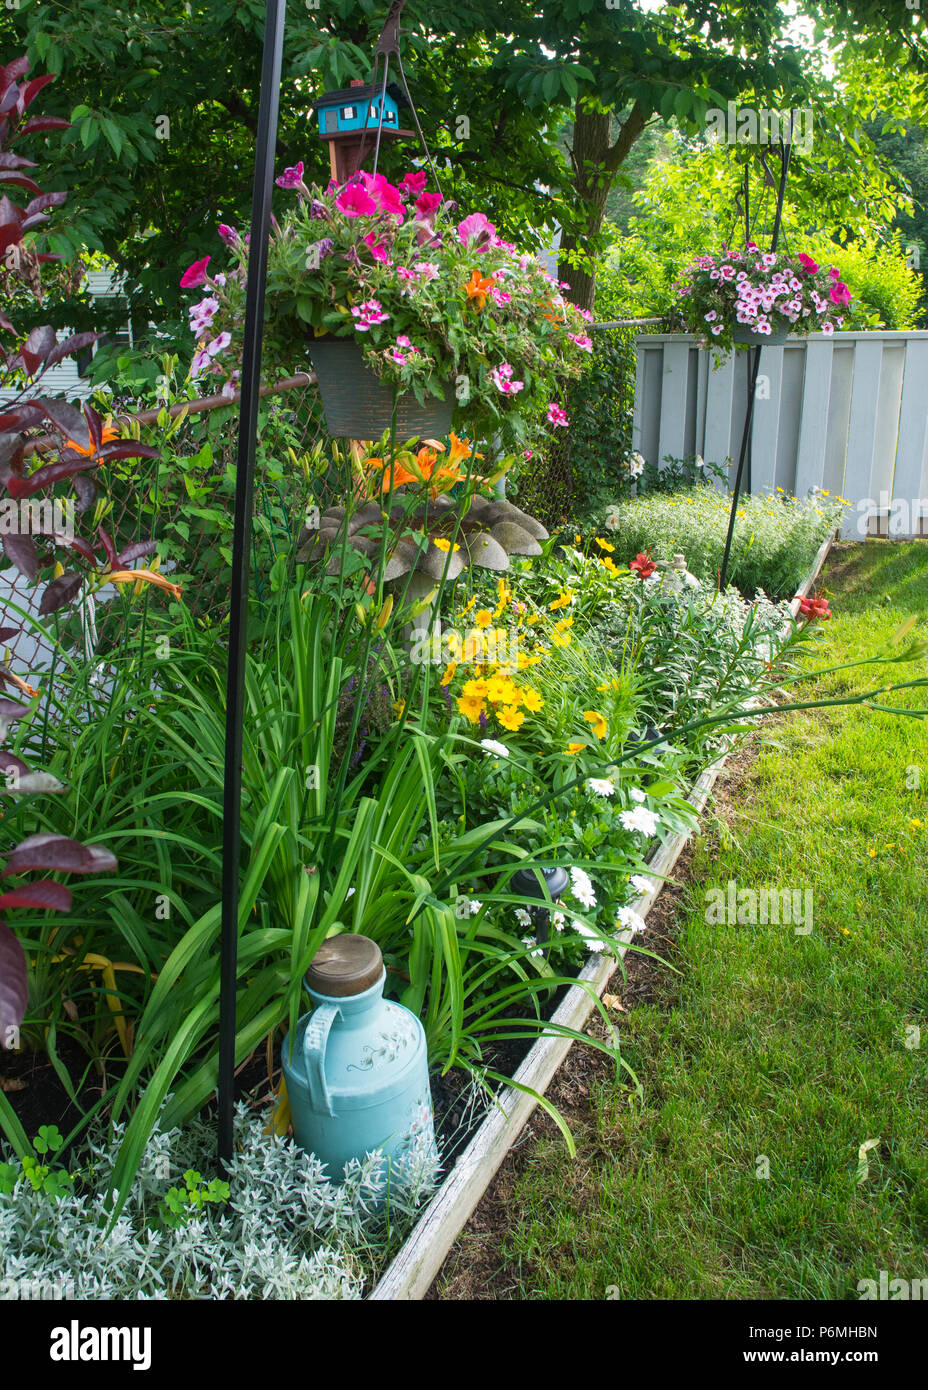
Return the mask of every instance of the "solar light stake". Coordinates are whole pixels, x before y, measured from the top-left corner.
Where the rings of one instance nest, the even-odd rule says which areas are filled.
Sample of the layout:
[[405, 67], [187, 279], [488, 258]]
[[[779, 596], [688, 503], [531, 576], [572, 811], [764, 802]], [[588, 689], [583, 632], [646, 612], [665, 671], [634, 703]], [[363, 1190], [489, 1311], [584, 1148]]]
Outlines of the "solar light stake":
[[511, 881], [514, 891], [523, 896], [538, 899], [542, 905], [528, 910], [536, 930], [536, 939], [540, 945], [549, 939], [550, 912], [545, 897], [545, 889], [539, 877], [539, 873], [543, 878], [550, 897], [554, 902], [565, 891], [569, 882], [569, 875], [563, 867], [539, 867], [519, 869], [513, 876]]
[[286, 0], [267, 0], [254, 178], [240, 398], [227, 676], [222, 873], [218, 1088], [218, 1153], [220, 1166], [226, 1171], [233, 1152], [233, 1104], [235, 1057], [241, 813], [242, 744], [250, 544], [264, 308]]

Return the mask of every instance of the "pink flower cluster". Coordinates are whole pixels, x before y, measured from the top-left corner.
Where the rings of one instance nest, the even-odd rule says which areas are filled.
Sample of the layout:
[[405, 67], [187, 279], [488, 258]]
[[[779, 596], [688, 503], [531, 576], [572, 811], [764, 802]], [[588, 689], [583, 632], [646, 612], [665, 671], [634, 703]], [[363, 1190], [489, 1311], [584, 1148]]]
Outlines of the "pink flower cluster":
[[368, 331], [372, 327], [383, 322], [389, 318], [388, 314], [384, 312], [381, 303], [376, 299], [372, 298], [352, 307], [351, 312], [356, 321], [355, 327], [358, 332]]
[[513, 380], [514, 370], [510, 363], [505, 362], [492, 369], [491, 376], [498, 390], [503, 394], [515, 394], [524, 389], [524, 382]]
[[834, 307], [849, 304], [851, 297], [848, 287], [840, 281], [840, 273], [834, 266], [829, 270], [830, 288], [819, 277], [820, 267], [809, 254], [800, 253], [795, 259], [771, 252], [763, 252], [751, 241], [742, 253], [723, 247], [720, 256], [703, 255], [696, 258], [689, 269], [689, 280], [676, 288], [681, 300], [691, 296], [694, 301], [686, 317], [716, 339], [730, 330], [731, 320], [763, 336], [769, 336], [785, 322], [790, 325], [808, 319], [828, 335], [843, 323], [843, 319], [833, 319]]

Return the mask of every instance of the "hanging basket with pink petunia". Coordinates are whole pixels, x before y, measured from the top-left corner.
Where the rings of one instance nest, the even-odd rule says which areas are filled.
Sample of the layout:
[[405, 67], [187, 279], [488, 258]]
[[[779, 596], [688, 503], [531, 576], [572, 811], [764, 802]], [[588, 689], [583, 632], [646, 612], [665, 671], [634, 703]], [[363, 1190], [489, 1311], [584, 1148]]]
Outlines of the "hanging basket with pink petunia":
[[[359, 172], [343, 185], [307, 187], [299, 164], [276, 180], [296, 195], [295, 204], [274, 224], [269, 248], [264, 349], [265, 377], [284, 376], [311, 362], [317, 375], [330, 432], [343, 438], [378, 439], [390, 425], [395, 405], [397, 438], [444, 436], [453, 427], [475, 439], [497, 435], [506, 449], [522, 444], [535, 428], [565, 428], [569, 422], [560, 403], [566, 383], [579, 376], [593, 344], [588, 332], [591, 315], [565, 300], [563, 289], [535, 258], [502, 239], [483, 212], [461, 217], [455, 204], [428, 189], [425, 171], [412, 171], [396, 186], [382, 175]], [[197, 344], [192, 371], [198, 377], [223, 377], [226, 392], [234, 390], [240, 363], [248, 258], [248, 240], [222, 224], [218, 233], [232, 254], [229, 266], [211, 275], [208, 256], [192, 265], [180, 283], [206, 293], [188, 312]]]
[[723, 350], [742, 345], [781, 345], [790, 334], [818, 331], [831, 335], [842, 326], [851, 295], [835, 266], [826, 269], [804, 252], [797, 255], [762, 251], [751, 241], [742, 251], [723, 246], [718, 254], [697, 257], [676, 287], [678, 297], [677, 314], [688, 329], [701, 337], [703, 346], [711, 345]]

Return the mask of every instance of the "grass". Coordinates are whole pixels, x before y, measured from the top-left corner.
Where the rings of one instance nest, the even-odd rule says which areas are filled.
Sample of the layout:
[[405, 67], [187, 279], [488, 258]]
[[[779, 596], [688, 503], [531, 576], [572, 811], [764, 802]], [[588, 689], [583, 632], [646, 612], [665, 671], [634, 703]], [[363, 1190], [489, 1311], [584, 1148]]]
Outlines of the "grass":
[[[641, 1098], [602, 1071], [592, 1082], [573, 1163], [557, 1139], [544, 1137], [516, 1180], [507, 1207], [501, 1250], [510, 1296], [522, 1299], [601, 1299], [612, 1284], [624, 1299], [856, 1299], [862, 1279], [928, 1276], [928, 980], [928, 723], [858, 708], [794, 715], [772, 724], [724, 819], [697, 840], [671, 958], [678, 973], [662, 967], [650, 1002], [619, 1016], [625, 1057], [642, 1081]], [[905, 617], [928, 618], [928, 545], [873, 543], [839, 549], [824, 576], [836, 615], [827, 627], [826, 665], [883, 648]], [[796, 935], [791, 926], [709, 925], [705, 919], [706, 891], [731, 880], [743, 887], [813, 888], [814, 926], [810, 935]], [[859, 1169], [861, 1145], [873, 1140], [863, 1181]], [[843, 679], [835, 675], [819, 685], [833, 695]], [[906, 666], [899, 677], [925, 674]]]

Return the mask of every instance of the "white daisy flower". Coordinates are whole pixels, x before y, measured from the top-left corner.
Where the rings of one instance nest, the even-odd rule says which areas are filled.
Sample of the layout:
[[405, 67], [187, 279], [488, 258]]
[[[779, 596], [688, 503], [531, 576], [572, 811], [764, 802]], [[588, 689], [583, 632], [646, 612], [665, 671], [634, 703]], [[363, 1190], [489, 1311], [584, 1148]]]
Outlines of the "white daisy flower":
[[577, 934], [586, 942], [587, 948], [590, 952], [597, 953], [603, 952], [606, 948], [605, 942], [589, 927], [585, 924], [578, 921], [574, 921], [574, 928]]
[[586, 786], [589, 790], [598, 796], [607, 797], [614, 795], [616, 789], [614, 783], [607, 778], [591, 778], [587, 780]]
[[646, 793], [642, 790], [638, 788], [632, 788], [630, 791], [630, 796], [632, 800], [640, 804], [645, 802], [646, 798]]
[[470, 900], [469, 909], [471, 915], [476, 916], [481, 910], [483, 906], [482, 902], [475, 900]]
[[650, 878], [645, 875], [637, 874], [630, 877], [630, 883], [633, 889], [641, 895], [650, 891], [652, 884]]
[[620, 820], [624, 828], [635, 833], [641, 833], [647, 836], [653, 836], [659, 823], [659, 818], [657, 814], [640, 805], [633, 809], [621, 812]]
[[632, 936], [646, 929], [646, 923], [643, 917], [630, 907], [625, 906], [618, 909], [617, 914], [616, 926]]
[[525, 908], [515, 908], [515, 915], [517, 922], [524, 927], [528, 927], [532, 925], [532, 919], [530, 914]]
[[586, 872], [577, 867], [570, 869], [573, 894], [583, 907], [590, 909], [596, 907], [597, 901], [591, 880]]
[[561, 932], [565, 929], [566, 923], [566, 917], [564, 913], [560, 911], [554, 911], [551, 920], [556, 931]]
[[544, 953], [543, 948], [538, 946], [535, 937], [527, 936], [522, 939], [522, 944], [529, 950], [529, 954], [534, 957], [542, 957]]
[[480, 745], [488, 754], [508, 758], [509, 754], [508, 748], [502, 743], [492, 739], [482, 739]]

